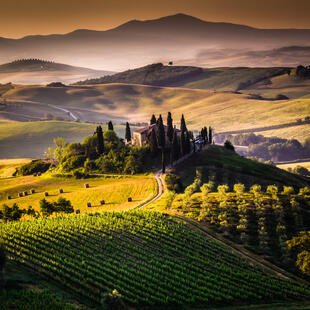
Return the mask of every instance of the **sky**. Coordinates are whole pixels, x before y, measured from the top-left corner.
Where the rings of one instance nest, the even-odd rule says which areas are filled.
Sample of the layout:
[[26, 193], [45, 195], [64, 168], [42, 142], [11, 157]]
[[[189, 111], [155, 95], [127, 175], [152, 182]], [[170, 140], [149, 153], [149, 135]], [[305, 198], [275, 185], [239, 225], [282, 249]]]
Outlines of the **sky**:
[[60, 33], [67, 33], [77, 29], [84, 29], [105, 30], [110, 29], [130, 20], [136, 19], [140, 20], [153, 19], [178, 13], [189, 14], [207, 21], [221, 21], [242, 24], [262, 28], [310, 28], [310, 0], [193, 0], [18, 0], [12, 1], [0, 0], [0, 37], [18, 38], [28, 35]]

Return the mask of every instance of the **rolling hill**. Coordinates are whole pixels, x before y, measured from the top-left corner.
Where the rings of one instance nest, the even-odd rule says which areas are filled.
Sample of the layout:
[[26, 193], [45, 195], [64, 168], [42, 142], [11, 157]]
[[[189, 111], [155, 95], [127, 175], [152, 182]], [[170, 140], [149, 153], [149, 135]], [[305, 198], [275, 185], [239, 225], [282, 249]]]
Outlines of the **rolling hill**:
[[[5, 120], [16, 120], [17, 116], [24, 113], [21, 109], [27, 108], [35, 112], [31, 115], [42, 114], [37, 117], [44, 117], [43, 111], [38, 113], [38, 107], [49, 108], [54, 105], [67, 109], [73, 113], [80, 113], [82, 119], [90, 121], [100, 121], [112, 118], [116, 121], [127, 119], [133, 122], [147, 122], [153, 113], [165, 115], [170, 110], [173, 114], [177, 124], [183, 112], [191, 129], [199, 129], [203, 126], [210, 125], [218, 132], [260, 127], [295, 122], [297, 118], [304, 118], [309, 115], [310, 98], [305, 96], [297, 99], [277, 100], [267, 100], [263, 98], [256, 98], [251, 95], [238, 92], [218, 92], [213, 90], [195, 89], [127, 84], [99, 84], [95, 85], [60, 87], [30, 86], [16, 86], [6, 92], [3, 96], [6, 100], [6, 104], [0, 111], [0, 116]], [[296, 94], [305, 90], [304, 86], [295, 90]], [[277, 89], [277, 94], [282, 93], [283, 89]], [[255, 91], [245, 90], [250, 93]], [[13, 114], [8, 115], [9, 111]], [[293, 92], [291, 89], [291, 97]]]
[[86, 68], [78, 67], [37, 59], [22, 59], [0, 65], [0, 83], [4, 83], [31, 84], [45, 84], [53, 82], [72, 83], [84, 79], [98, 77], [114, 73], [110, 71], [95, 70]]
[[[81, 142], [86, 136], [94, 134], [97, 124], [91, 124], [70, 122], [52, 121], [46, 121], [44, 122], [0, 122], [0, 158], [42, 158], [44, 153], [49, 146], [54, 147], [53, 139], [59, 137], [64, 137], [67, 142]], [[116, 132], [120, 137], [124, 137], [125, 126], [115, 125], [114, 128]], [[106, 125], [102, 125], [103, 129], [106, 129]]]
[[[249, 60], [237, 65], [249, 66], [252, 58], [257, 59], [257, 55], [251, 55], [252, 50], [269, 50], [281, 48], [285, 46], [304, 46], [306, 42], [309, 42], [310, 30], [304, 29], [259, 29], [242, 25], [219, 22], [220, 23], [209, 22], [184, 14], [177, 14], [153, 20], [147, 20], [143, 21], [133, 20], [107, 31], [97, 31], [81, 29], [62, 35], [57, 34], [44, 36], [36, 35], [29, 36], [19, 39], [0, 38], [0, 62], [7, 62], [18, 58], [37, 58], [52, 59], [58, 62], [71, 64], [71, 65], [116, 71], [126, 70], [130, 67], [136, 67], [155, 62], [172, 60], [180, 64], [189, 63], [196, 66], [202, 64], [210, 67], [229, 66], [236, 65], [237, 61], [246, 56]], [[278, 52], [268, 57], [269, 61], [263, 56], [259, 57], [265, 60], [262, 65], [267, 66], [279, 66]], [[300, 61], [300, 54], [296, 55], [292, 54], [285, 57], [290, 65], [296, 66]], [[213, 58], [217, 53], [223, 61], [219, 61], [219, 57]], [[308, 58], [302, 60], [306, 63]], [[211, 57], [205, 55], [210, 53]]]

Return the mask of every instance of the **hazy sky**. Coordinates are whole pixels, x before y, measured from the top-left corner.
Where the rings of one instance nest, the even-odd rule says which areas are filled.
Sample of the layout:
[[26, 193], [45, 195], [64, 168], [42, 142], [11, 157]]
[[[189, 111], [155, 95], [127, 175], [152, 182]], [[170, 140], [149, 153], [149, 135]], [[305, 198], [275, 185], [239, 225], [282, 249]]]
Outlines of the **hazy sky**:
[[16, 38], [31, 34], [67, 33], [73, 30], [82, 28], [102, 30], [112, 28], [131, 19], [152, 19], [177, 13], [186, 13], [210, 21], [221, 21], [244, 24], [261, 28], [310, 28], [310, 0], [20, 0], [10, 1], [0, 0], [0, 36]]

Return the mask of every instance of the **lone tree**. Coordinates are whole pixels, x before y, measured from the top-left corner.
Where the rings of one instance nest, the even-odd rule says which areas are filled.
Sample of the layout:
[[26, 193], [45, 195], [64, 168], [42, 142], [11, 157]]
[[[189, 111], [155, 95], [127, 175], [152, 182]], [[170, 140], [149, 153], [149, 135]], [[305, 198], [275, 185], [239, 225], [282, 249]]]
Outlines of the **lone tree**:
[[126, 122], [126, 127], [125, 138], [127, 142], [130, 142], [131, 140], [131, 133], [130, 126], [128, 122]]
[[234, 151], [235, 151], [235, 149], [232, 143], [228, 140], [226, 140], [224, 144], [224, 147], [229, 150]]
[[109, 121], [108, 124], [108, 130], [112, 130], [113, 132], [114, 129], [112, 121]]
[[153, 114], [150, 121], [150, 125], [155, 124], [156, 124], [157, 121], [155, 115]]
[[165, 132], [163, 122], [161, 115], [160, 115], [157, 121], [157, 132], [158, 140], [158, 144], [163, 150], [165, 147]]
[[98, 126], [96, 130], [97, 138], [97, 151], [100, 156], [104, 153], [104, 141], [102, 127], [100, 126]]
[[151, 132], [150, 139], [150, 147], [151, 153], [154, 155], [152, 156], [156, 156], [158, 152], [158, 146], [157, 139], [154, 127]]
[[183, 113], [182, 115], [181, 120], [181, 132], [186, 132], [187, 130], [186, 124]]
[[167, 136], [170, 143], [172, 143], [174, 131], [173, 128], [173, 122], [171, 114], [171, 112], [168, 112], [167, 123]]

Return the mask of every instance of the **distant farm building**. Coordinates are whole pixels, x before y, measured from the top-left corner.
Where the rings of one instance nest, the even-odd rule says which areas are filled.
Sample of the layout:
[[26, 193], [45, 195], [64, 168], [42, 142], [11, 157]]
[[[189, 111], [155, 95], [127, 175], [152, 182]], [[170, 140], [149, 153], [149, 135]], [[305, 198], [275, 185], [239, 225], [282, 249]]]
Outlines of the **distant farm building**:
[[[153, 128], [157, 134], [157, 125], [155, 124], [153, 124], [146, 127], [138, 129], [134, 131], [133, 130], [132, 145], [137, 146], [141, 146], [145, 145], [149, 143], [149, 139]], [[164, 126], [165, 131], [166, 143], [166, 144], [170, 143], [168, 142], [167, 133], [167, 126]], [[176, 129], [178, 137], [179, 136], [181, 135], [181, 131], [178, 129]]]

